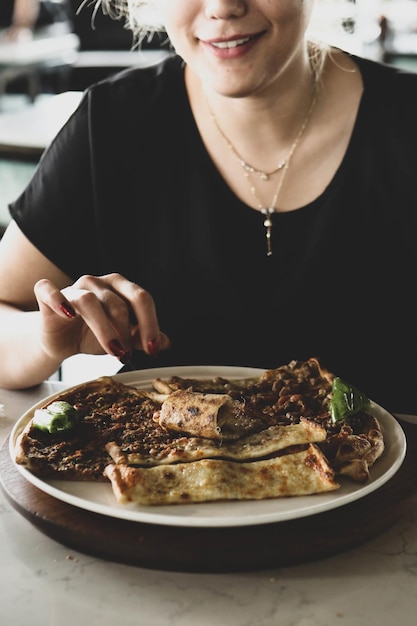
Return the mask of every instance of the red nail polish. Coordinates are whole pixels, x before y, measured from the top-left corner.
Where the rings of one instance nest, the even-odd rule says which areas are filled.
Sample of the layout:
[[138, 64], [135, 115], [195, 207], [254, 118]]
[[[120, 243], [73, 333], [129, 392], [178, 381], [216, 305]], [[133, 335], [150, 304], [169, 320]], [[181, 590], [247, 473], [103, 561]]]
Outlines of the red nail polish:
[[150, 356], [157, 356], [157, 355], [159, 352], [159, 345], [157, 340], [155, 339], [148, 341], [147, 347], [149, 352]]
[[109, 347], [114, 356], [115, 356], [125, 365], [130, 362], [131, 356], [131, 352], [125, 350], [117, 339], [113, 339], [113, 340], [109, 342]]
[[76, 313], [72, 306], [68, 303], [63, 301], [60, 305], [60, 307], [61, 311], [70, 319], [75, 317]]
[[125, 351], [120, 343], [117, 339], [114, 339], [109, 342], [109, 347], [112, 352], [115, 356], [119, 358], [123, 356], [125, 353]]
[[132, 356], [132, 352], [130, 351], [126, 351], [125, 353], [118, 357], [120, 361], [123, 365], [127, 365], [130, 361]]

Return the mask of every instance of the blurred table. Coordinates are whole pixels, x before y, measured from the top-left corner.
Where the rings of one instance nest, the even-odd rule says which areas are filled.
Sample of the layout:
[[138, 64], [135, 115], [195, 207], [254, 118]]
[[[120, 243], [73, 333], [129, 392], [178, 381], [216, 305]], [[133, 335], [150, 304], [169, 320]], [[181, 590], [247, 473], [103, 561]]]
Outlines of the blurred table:
[[0, 158], [23, 158], [33, 160], [37, 160], [70, 116], [80, 102], [82, 93], [69, 91], [54, 95], [42, 96], [36, 99], [34, 103], [18, 110], [0, 114]]
[[[0, 157], [23, 158], [37, 159], [48, 145], [79, 103], [82, 95], [82, 90], [66, 91], [52, 96], [43, 94], [35, 98], [33, 104], [15, 111], [1, 113], [1, 96], [0, 100]], [[99, 70], [105, 71], [105, 75], [130, 67], [145, 67], [158, 63], [168, 56], [168, 51], [150, 50], [148, 51], [92, 51], [79, 53], [72, 66], [72, 70], [94, 70], [96, 78]], [[10, 71], [18, 67], [27, 67], [27, 51], [10, 55], [9, 59], [15, 58], [15, 64], [10, 66]], [[2, 61], [7, 57], [0, 44], [0, 97], [1, 91]], [[39, 50], [39, 58], [46, 59], [47, 46]], [[33, 66], [37, 65], [34, 59]]]
[[71, 79], [71, 88], [77, 90], [83, 90], [92, 84], [118, 72], [125, 69], [133, 67], [146, 67], [157, 63], [163, 60], [172, 53], [168, 48], [162, 48], [158, 49], [142, 49], [120, 50], [80, 50], [72, 68]]
[[[17, 198], [31, 179], [41, 155], [77, 106], [82, 96], [81, 92], [65, 92], [57, 95], [42, 95], [37, 97], [34, 104], [26, 104], [4, 113], [0, 112], [0, 237], [10, 220], [8, 204]], [[4, 99], [11, 97], [7, 95]]]
[[26, 93], [33, 102], [40, 91], [42, 73], [54, 71], [56, 72], [68, 70], [75, 62], [79, 45], [79, 37], [73, 33], [67, 32], [62, 34], [48, 35], [37, 34], [32, 40], [21, 42], [8, 42], [0, 41], [0, 98], [5, 92], [10, 83], [19, 79], [25, 79], [27, 83]]

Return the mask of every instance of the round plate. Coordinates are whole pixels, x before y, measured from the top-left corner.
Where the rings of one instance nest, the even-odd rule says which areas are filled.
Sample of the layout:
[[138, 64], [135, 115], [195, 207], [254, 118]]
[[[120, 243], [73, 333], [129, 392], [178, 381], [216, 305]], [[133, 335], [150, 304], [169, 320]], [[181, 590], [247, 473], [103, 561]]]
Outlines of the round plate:
[[[15, 463], [16, 469], [34, 486], [57, 499], [86, 510], [121, 519], [146, 523], [188, 527], [228, 527], [264, 524], [289, 520], [321, 513], [355, 501], [378, 489], [396, 473], [404, 460], [406, 449], [406, 442], [403, 430], [394, 417], [377, 404], [373, 403], [370, 412], [378, 419], [383, 429], [385, 444], [384, 452], [371, 469], [371, 475], [367, 484], [359, 484], [342, 477], [338, 478], [341, 487], [335, 492], [306, 496], [288, 497], [257, 501], [235, 501], [159, 506], [123, 505], [116, 503], [110, 483], [98, 483], [44, 480], [36, 476], [22, 466]], [[183, 367], [151, 369], [116, 375], [112, 378], [120, 382], [140, 388], [150, 388], [152, 380], [157, 377], [167, 378], [173, 375], [192, 378], [210, 378], [217, 376], [234, 379], [258, 376], [265, 370], [239, 367], [189, 366]], [[60, 394], [62, 390], [38, 403], [22, 415], [13, 428], [10, 438], [10, 454], [13, 461], [16, 438], [33, 416], [34, 411]]]

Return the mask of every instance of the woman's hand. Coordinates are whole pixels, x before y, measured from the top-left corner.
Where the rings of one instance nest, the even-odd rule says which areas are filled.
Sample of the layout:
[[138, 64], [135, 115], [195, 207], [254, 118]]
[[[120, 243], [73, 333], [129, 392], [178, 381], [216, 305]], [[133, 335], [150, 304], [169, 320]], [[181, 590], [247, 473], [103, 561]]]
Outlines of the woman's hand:
[[160, 331], [153, 298], [147, 291], [118, 274], [114, 273], [99, 277], [87, 275], [80, 278], [72, 285], [60, 290], [49, 280], [43, 279], [36, 282], [34, 290], [41, 314], [41, 338], [44, 350], [51, 356], [62, 360], [77, 353], [96, 354], [110, 354], [117, 357], [124, 364], [129, 361], [132, 350], [142, 350], [154, 357], [159, 351], [169, 348], [170, 342], [167, 336]]

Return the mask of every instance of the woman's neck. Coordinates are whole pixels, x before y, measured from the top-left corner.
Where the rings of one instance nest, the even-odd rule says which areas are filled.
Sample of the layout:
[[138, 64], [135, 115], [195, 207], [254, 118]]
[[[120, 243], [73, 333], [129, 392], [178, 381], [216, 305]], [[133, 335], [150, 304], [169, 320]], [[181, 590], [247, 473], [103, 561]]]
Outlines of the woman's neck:
[[[276, 155], [281, 147], [285, 151], [306, 115], [317, 87], [319, 79], [314, 73], [308, 58], [298, 62], [296, 67], [291, 67], [291, 72], [284, 72], [272, 83], [244, 97], [235, 97], [218, 93], [200, 81], [190, 68], [186, 67], [185, 78], [191, 106], [198, 119], [214, 117], [219, 127], [241, 154], [252, 154], [252, 159], [261, 160], [265, 169], [269, 169], [268, 162], [268, 154]], [[277, 160], [273, 155], [273, 161]]]
[[[266, 94], [255, 94], [242, 98], [227, 97], [204, 88], [190, 70], [186, 74], [186, 82], [191, 106], [200, 135], [207, 151], [222, 177], [235, 194], [245, 203], [255, 209], [272, 205], [283, 169], [279, 169], [278, 164], [291, 160], [275, 208], [279, 211], [289, 211], [309, 203], [322, 193], [333, 177], [343, 158], [351, 136], [362, 92], [362, 83], [359, 69], [348, 56], [338, 52], [332, 53], [326, 61], [319, 83], [316, 96], [312, 74], [303, 74], [297, 84], [289, 82], [285, 91], [282, 87]], [[273, 173], [265, 178], [261, 173]]]

